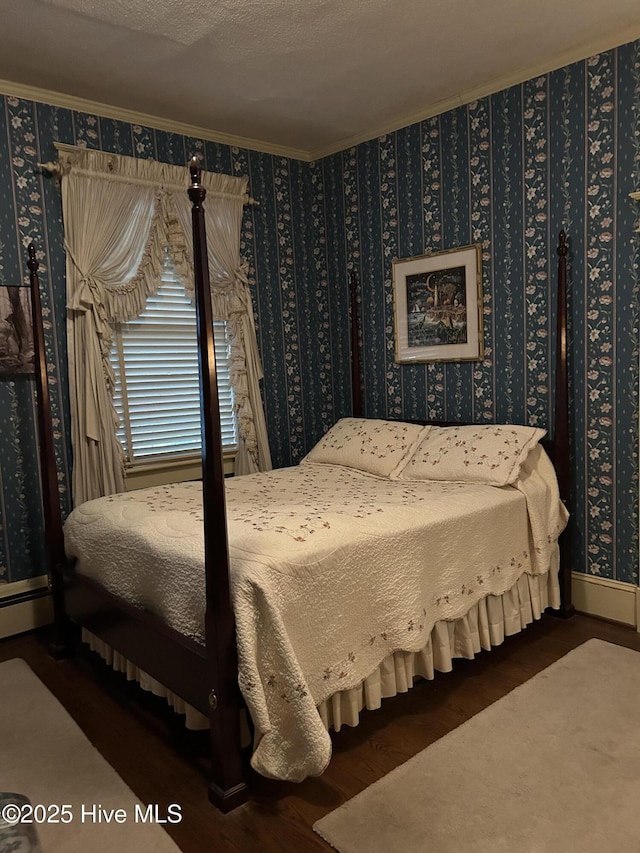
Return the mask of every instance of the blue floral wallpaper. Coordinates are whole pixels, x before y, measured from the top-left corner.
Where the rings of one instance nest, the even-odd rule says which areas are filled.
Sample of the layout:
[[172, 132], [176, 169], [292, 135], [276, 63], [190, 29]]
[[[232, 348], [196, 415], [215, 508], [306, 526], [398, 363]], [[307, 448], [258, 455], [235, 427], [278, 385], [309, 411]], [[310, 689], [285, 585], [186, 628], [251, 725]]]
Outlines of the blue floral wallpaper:
[[[334, 199], [325, 224], [341, 263], [356, 269], [362, 284], [362, 324], [367, 415], [516, 422], [548, 426], [552, 417], [554, 379], [556, 246], [559, 229], [566, 228], [570, 243], [570, 370], [574, 469], [575, 569], [633, 584], [638, 582], [638, 309], [640, 204], [629, 199], [629, 193], [640, 188], [640, 43], [636, 42], [540, 77], [323, 160], [325, 193]], [[483, 362], [405, 365], [394, 364], [392, 259], [479, 242], [483, 250], [485, 356]], [[332, 313], [332, 329], [341, 329], [339, 318]]]
[[[620, 581], [638, 582], [638, 299], [640, 248], [640, 205], [627, 195], [640, 187], [640, 43], [634, 42], [311, 164], [213, 143], [11, 97], [0, 97], [0, 283], [26, 284], [25, 246], [33, 239], [39, 257], [61, 499], [67, 511], [70, 456], [66, 377], [64, 275], [60, 194], [55, 181], [42, 175], [35, 163], [55, 158], [55, 141], [181, 164], [199, 150], [209, 170], [249, 176], [251, 194], [260, 204], [246, 207], [241, 248], [249, 263], [259, 341], [266, 374], [264, 393], [273, 460], [276, 466], [296, 463], [336, 419], [350, 412], [347, 271], [355, 268], [361, 282], [362, 336], [366, 411], [369, 416], [514, 421], [547, 426], [552, 412], [556, 245], [558, 229], [565, 227], [570, 238], [570, 325], [576, 569]], [[485, 359], [477, 363], [395, 365], [391, 259], [473, 242], [483, 243]], [[31, 379], [0, 380], [0, 584], [41, 574], [45, 564]]]

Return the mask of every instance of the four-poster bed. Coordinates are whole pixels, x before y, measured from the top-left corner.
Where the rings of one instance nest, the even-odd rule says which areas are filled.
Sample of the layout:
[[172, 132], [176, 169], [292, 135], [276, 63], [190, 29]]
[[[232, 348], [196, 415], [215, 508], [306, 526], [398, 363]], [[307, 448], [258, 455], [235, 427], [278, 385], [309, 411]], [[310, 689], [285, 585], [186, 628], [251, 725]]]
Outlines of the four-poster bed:
[[[534, 594], [538, 598], [533, 610], [533, 619], [549, 602], [557, 606], [555, 571], [555, 541], [565, 522], [553, 504], [555, 483], [544, 467], [546, 458], [536, 450], [541, 432], [528, 427], [512, 428], [508, 438], [516, 448], [508, 476], [502, 481], [484, 477], [463, 489], [458, 482], [425, 483], [417, 451], [427, 458], [429, 442], [442, 438], [436, 429], [389, 422], [360, 422], [361, 408], [355, 281], [351, 279], [354, 419], [346, 419], [310, 453], [305, 466], [239, 478], [225, 487], [220, 432], [212, 320], [203, 207], [205, 192], [197, 163], [192, 161], [189, 193], [192, 203], [194, 257], [203, 411], [203, 487], [186, 485], [160, 495], [165, 507], [177, 517], [176, 508], [168, 506], [177, 498], [183, 501], [184, 516], [194, 516], [201, 540], [204, 520], [204, 548], [196, 554], [196, 562], [204, 563], [204, 578], [193, 594], [203, 594], [204, 600], [191, 628], [179, 631], [172, 622], [172, 611], [163, 612], [164, 602], [155, 598], [155, 588], [166, 584], [160, 563], [153, 570], [154, 560], [162, 560], [162, 554], [151, 555], [151, 582], [138, 597], [117, 593], [109, 575], [110, 568], [118, 569], [119, 558], [107, 549], [99, 579], [89, 576], [94, 570], [85, 566], [81, 572], [65, 561], [59, 505], [56, 511], [57, 496], [54, 492], [57, 482], [47, 410], [46, 367], [37, 376], [40, 395], [43, 477], [45, 485], [45, 511], [52, 566], [51, 573], [56, 621], [54, 647], [55, 653], [62, 653], [67, 642], [67, 618], [80, 625], [190, 705], [208, 717], [212, 758], [211, 800], [222, 810], [228, 811], [246, 800], [247, 792], [241, 755], [239, 722], [243, 701], [238, 682], [239, 672], [244, 696], [262, 736], [257, 745], [263, 752], [261, 772], [281, 778], [304, 778], [304, 774], [321, 772], [327, 749], [326, 743], [319, 734], [320, 743], [288, 777], [277, 765], [283, 736], [281, 731], [271, 729], [272, 719], [280, 715], [293, 741], [296, 725], [300, 731], [317, 723], [312, 716], [316, 705], [323, 725], [340, 724], [341, 704], [333, 698], [352, 691], [340, 691], [340, 679], [345, 675], [347, 685], [352, 664], [354, 683], [346, 686], [356, 689], [358, 666], [363, 666], [364, 679], [384, 661], [373, 647], [378, 643], [391, 657], [396, 650], [410, 654], [402, 661], [410, 673], [423, 674], [433, 669], [433, 660], [416, 664], [414, 657], [420, 655], [424, 647], [413, 640], [434, 612], [441, 613], [440, 626], [456, 625], [453, 604], [454, 595], [442, 587], [404, 625], [406, 642], [390, 637], [396, 626], [386, 631], [382, 622], [360, 626], [349, 637], [355, 649], [356, 636], [364, 639], [355, 652], [345, 638], [343, 649], [328, 661], [323, 671], [311, 652], [294, 643], [294, 650], [288, 648], [289, 641], [304, 634], [305, 625], [294, 625], [296, 612], [304, 612], [305, 600], [314, 584], [329, 598], [337, 577], [341, 578], [346, 588], [351, 586], [365, 610], [375, 571], [382, 577], [388, 565], [378, 566], [381, 555], [392, 564], [399, 551], [397, 543], [414, 535], [411, 529], [402, 525], [414, 513], [418, 527], [420, 513], [431, 514], [447, 540], [456, 533], [456, 517], [450, 508], [458, 504], [468, 506], [465, 527], [475, 519], [479, 527], [487, 527], [487, 518], [499, 519], [498, 528], [504, 528], [517, 546], [518, 553], [510, 562], [505, 558], [507, 545], [499, 541], [483, 544], [487, 549], [485, 563], [494, 567], [484, 577], [478, 568], [475, 579], [477, 606], [472, 619], [492, 621], [490, 603], [495, 600], [502, 607], [507, 595], [518, 595], [528, 567], [539, 582]], [[137, 535], [138, 562], [144, 563], [144, 552], [138, 549], [152, 546], [158, 523], [157, 490], [143, 490], [133, 498], [129, 495], [87, 502], [77, 509], [67, 529], [69, 551], [79, 547], [76, 534], [82, 526], [97, 530], [107, 523], [116, 525], [115, 530], [130, 529], [129, 521], [134, 515], [139, 529]], [[546, 446], [555, 464], [561, 499], [568, 501], [568, 409], [566, 385], [566, 240], [562, 232], [559, 245], [558, 345], [554, 442]], [[304, 505], [307, 495], [316, 491], [322, 510], [306, 510], [304, 535], [292, 535], [281, 518], [291, 515], [289, 506], [278, 517], [275, 497], [287, 493]], [[282, 564], [289, 572], [279, 566], [270, 545], [271, 540], [284, 538], [293, 550], [305, 539], [318, 543], [310, 558], [323, 567], [327, 580], [324, 588], [296, 551], [288, 552]], [[344, 551], [360, 551], [376, 565], [371, 576], [356, 575], [366, 569], [353, 556], [350, 575], [345, 573], [343, 563], [329, 564], [327, 556], [335, 544], [323, 545], [323, 536], [333, 524], [330, 535]], [[542, 482], [546, 496], [538, 511], [537, 520], [546, 513], [552, 518], [533, 548], [528, 547], [531, 521], [527, 513], [537, 499], [520, 480]], [[339, 453], [354, 439], [362, 455], [362, 442], [370, 442], [382, 433], [387, 443], [384, 454], [375, 454], [368, 460], [369, 468], [354, 469], [352, 461]], [[562, 539], [560, 590], [563, 595], [559, 613], [569, 616], [571, 612], [568, 540], [566, 534]], [[402, 517], [400, 528], [390, 527], [388, 541], [381, 537], [373, 544], [378, 550], [366, 551], [369, 541], [377, 537], [377, 528], [393, 524], [383, 510]], [[347, 537], [346, 528], [339, 526], [346, 517], [350, 524], [356, 517], [364, 533], [355, 548]], [[191, 541], [197, 534], [184, 524], [194, 524], [193, 517], [176, 530], [162, 515], [162, 524], [171, 527], [171, 536]], [[32, 289], [37, 293], [37, 264], [34, 253], [30, 250]], [[493, 623], [478, 628], [486, 648], [485, 634], [497, 642]], [[425, 592], [416, 583], [408, 606], [408, 612]], [[125, 581], [143, 587], [145, 579], [135, 577], [127, 564]], [[240, 544], [229, 535], [229, 526], [248, 532]], [[259, 509], [259, 501], [266, 499], [275, 508], [270, 518]], [[426, 493], [436, 494], [440, 507], [432, 508], [426, 504]], [[203, 493], [201, 514], [193, 506], [196, 491]], [[459, 586], [462, 576], [457, 565], [448, 571]], [[321, 618], [329, 622], [336, 617], [328, 605]], [[325, 603], [323, 597], [313, 600], [313, 609], [322, 611]], [[43, 349], [35, 346], [41, 369], [44, 362]], [[298, 656], [307, 659], [307, 667], [297, 668]], [[287, 603], [285, 592], [292, 588], [293, 603]], [[412, 477], [408, 460], [415, 464], [418, 474]], [[314, 636], [312, 644], [322, 650], [323, 642]], [[461, 584], [464, 594], [472, 594], [467, 582]], [[334, 683], [339, 687], [333, 692], [322, 682]], [[326, 494], [333, 494], [336, 505], [329, 505]], [[473, 441], [485, 441], [479, 437], [478, 430], [472, 434]], [[145, 523], [151, 524], [151, 533], [142, 531]], [[87, 549], [96, 553], [96, 539]], [[379, 696], [387, 695], [384, 688], [376, 688]], [[354, 599], [350, 599], [349, 609], [357, 609]], [[343, 668], [335, 665], [336, 660], [345, 660]], [[486, 515], [490, 503], [495, 516]], [[449, 515], [443, 515], [445, 505], [450, 505]], [[277, 705], [270, 694], [279, 693]], [[38, 308], [33, 317], [39, 322], [40, 313]], [[358, 503], [357, 512], [347, 501]], [[112, 509], [116, 514], [115, 522], [109, 517]], [[308, 586], [298, 583], [301, 574]], [[109, 542], [109, 531], [105, 528], [105, 541]], [[269, 576], [262, 585], [261, 573]], [[516, 436], [517, 428], [528, 432]], [[519, 521], [510, 529], [511, 518]], [[283, 613], [291, 621], [282, 623]], [[268, 639], [277, 633], [277, 642]], [[402, 619], [407, 615], [400, 607]], [[236, 627], [237, 614], [242, 617]], [[255, 699], [251, 691], [261, 694]], [[238, 648], [241, 656], [239, 671]]]

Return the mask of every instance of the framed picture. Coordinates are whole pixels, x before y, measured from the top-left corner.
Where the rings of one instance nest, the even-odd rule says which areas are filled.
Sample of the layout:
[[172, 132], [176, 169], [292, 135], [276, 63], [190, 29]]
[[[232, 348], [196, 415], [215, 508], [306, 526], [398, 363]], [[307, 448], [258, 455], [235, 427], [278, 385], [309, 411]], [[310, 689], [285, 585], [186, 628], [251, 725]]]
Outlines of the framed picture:
[[482, 293], [481, 246], [477, 244], [406, 259], [393, 259], [393, 273], [396, 362], [410, 362], [480, 360], [483, 356]]
[[0, 378], [18, 374], [30, 374], [35, 372], [34, 355], [33, 328], [31, 314], [30, 288], [26, 286], [0, 285]]

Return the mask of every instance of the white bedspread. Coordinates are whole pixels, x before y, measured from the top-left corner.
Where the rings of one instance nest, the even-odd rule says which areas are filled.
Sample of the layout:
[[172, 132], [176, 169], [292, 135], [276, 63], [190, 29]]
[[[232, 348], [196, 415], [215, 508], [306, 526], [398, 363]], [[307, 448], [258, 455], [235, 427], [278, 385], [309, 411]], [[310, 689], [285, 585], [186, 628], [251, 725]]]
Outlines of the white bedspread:
[[[566, 513], [559, 500], [552, 465], [540, 449], [533, 452], [516, 487], [394, 481], [327, 464], [310, 464], [227, 480], [227, 501], [233, 597], [237, 624], [240, 685], [259, 735], [251, 764], [263, 775], [296, 781], [323, 772], [331, 756], [331, 740], [315, 707], [336, 691], [356, 686], [376, 668], [382, 659], [397, 650], [415, 651], [423, 646], [435, 621], [460, 618], [479, 598], [508, 590], [522, 573], [541, 574], [557, 567], [557, 537], [566, 524]], [[78, 560], [77, 571], [95, 578], [122, 597], [163, 617], [169, 625], [201, 642], [203, 638], [204, 588], [201, 483], [183, 483], [98, 499], [79, 506], [64, 525], [67, 553]]]

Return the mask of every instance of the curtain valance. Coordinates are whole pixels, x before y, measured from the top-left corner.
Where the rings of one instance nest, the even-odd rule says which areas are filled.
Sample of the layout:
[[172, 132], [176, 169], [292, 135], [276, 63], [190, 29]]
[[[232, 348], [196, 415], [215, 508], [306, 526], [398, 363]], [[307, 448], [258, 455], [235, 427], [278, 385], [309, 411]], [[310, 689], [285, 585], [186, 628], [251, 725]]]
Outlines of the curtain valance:
[[[114, 182], [122, 181], [131, 184], [149, 185], [161, 190], [186, 194], [189, 174], [187, 167], [179, 166], [148, 159], [141, 159], [99, 151], [94, 149], [76, 148], [71, 153], [67, 147], [62, 165], [63, 176], [73, 171], [77, 176], [84, 176], [107, 179], [112, 178]], [[247, 193], [248, 179], [244, 176], [237, 177], [204, 171], [201, 174], [201, 181], [207, 192], [207, 199], [211, 196], [226, 195], [246, 203], [250, 200]]]

